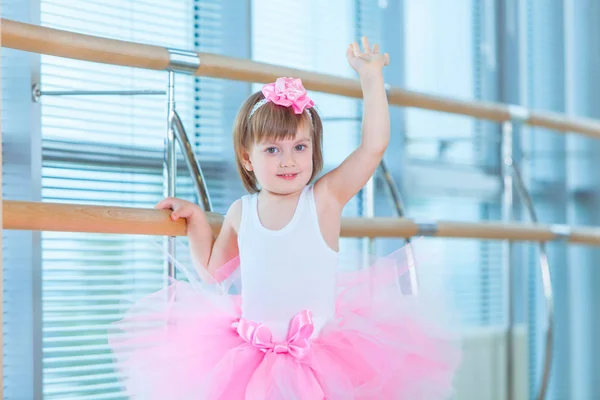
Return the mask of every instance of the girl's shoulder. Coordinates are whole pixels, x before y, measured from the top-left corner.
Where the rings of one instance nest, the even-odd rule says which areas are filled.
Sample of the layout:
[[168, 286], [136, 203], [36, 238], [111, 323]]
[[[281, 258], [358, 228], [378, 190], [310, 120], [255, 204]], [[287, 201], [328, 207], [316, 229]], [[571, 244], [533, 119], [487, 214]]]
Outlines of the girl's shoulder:
[[240, 198], [233, 202], [226, 213], [224, 223], [228, 223], [232, 226], [236, 233], [238, 233], [240, 228], [242, 215], [242, 199]]

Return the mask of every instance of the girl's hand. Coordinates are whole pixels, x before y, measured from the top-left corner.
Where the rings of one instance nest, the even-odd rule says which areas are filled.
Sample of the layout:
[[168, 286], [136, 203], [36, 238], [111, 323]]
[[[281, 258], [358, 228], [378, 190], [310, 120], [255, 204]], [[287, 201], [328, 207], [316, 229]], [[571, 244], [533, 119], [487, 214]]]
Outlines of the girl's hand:
[[381, 72], [383, 67], [389, 64], [389, 55], [386, 53], [382, 55], [379, 52], [379, 47], [376, 43], [371, 50], [367, 37], [362, 37], [362, 44], [363, 48], [362, 52], [356, 41], [349, 45], [346, 54], [350, 66], [362, 77], [373, 72]]
[[154, 206], [157, 209], [170, 209], [174, 212], [171, 213], [171, 219], [174, 221], [180, 218], [185, 218], [189, 223], [191, 219], [203, 214], [203, 210], [197, 205], [191, 202], [182, 199], [171, 197], [167, 197]]

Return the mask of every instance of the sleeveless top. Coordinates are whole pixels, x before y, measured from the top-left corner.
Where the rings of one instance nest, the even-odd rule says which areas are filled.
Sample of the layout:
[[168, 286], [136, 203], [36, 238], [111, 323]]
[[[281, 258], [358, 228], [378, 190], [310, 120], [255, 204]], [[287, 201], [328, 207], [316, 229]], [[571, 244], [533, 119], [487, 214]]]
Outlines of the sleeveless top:
[[258, 193], [242, 196], [242, 216], [238, 236], [242, 291], [242, 317], [270, 327], [274, 339], [280, 341], [286, 338], [291, 319], [305, 309], [312, 312], [315, 331], [314, 336], [335, 314], [336, 288], [336, 278], [338, 254], [326, 244], [320, 230], [314, 198], [313, 186], [309, 185], [303, 190], [299, 198], [294, 215], [288, 224], [280, 230], [271, 230], [264, 227], [260, 221], [258, 214]]

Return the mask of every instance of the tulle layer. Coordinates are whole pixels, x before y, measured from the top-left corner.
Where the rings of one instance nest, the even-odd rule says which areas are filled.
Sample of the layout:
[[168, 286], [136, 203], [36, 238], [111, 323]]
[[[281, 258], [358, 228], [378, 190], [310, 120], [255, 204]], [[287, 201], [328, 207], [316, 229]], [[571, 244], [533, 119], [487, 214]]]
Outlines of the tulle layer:
[[455, 337], [444, 327], [445, 315], [433, 313], [422, 297], [402, 295], [400, 279], [406, 272], [393, 257], [387, 257], [365, 270], [340, 273], [336, 315], [310, 342], [310, 348], [299, 357], [291, 352], [280, 353], [259, 348], [241, 336], [236, 329], [240, 316], [240, 296], [222, 294], [209, 288], [180, 281], [137, 302], [109, 335], [116, 365], [122, 376], [126, 392], [136, 399], [261, 399], [308, 399], [445, 399], [452, 393], [452, 380], [461, 356]]

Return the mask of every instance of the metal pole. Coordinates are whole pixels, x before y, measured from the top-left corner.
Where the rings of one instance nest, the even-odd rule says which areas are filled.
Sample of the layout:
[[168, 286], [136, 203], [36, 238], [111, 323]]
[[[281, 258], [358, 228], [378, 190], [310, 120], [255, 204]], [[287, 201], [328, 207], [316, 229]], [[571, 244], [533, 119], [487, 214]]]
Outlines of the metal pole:
[[200, 165], [197, 161], [191, 144], [187, 135], [183, 124], [176, 110], [173, 110], [169, 120], [175, 134], [175, 136], [180, 146], [190, 174], [192, 178], [196, 191], [199, 200], [202, 204], [204, 211], [210, 212], [213, 211], [207, 186]]
[[[548, 388], [552, 363], [553, 351], [554, 315], [554, 300], [550, 267], [545, 242], [539, 242], [539, 262], [546, 308], [546, 318], [548, 326], [545, 337], [544, 356], [542, 376], [536, 399], [540, 400], [544, 399]], [[516, 163], [513, 162], [513, 170], [516, 187], [533, 223], [537, 224], [539, 222], [535, 210], [532, 199], [526, 187], [521, 173]]]
[[163, 90], [90, 90], [68, 90], [46, 91], [42, 91], [40, 85], [36, 83], [32, 87], [32, 99], [35, 103], [39, 103], [42, 96], [133, 96], [164, 95], [167, 93]]
[[[174, 129], [171, 120], [171, 116], [175, 110], [175, 73], [172, 71], [168, 71], [167, 103], [168, 107], [167, 120], [167, 135], [165, 143], [165, 150], [163, 166], [163, 193], [165, 197], [175, 197], [176, 194], [175, 189], [177, 165], [176, 152], [176, 141]], [[165, 250], [169, 256], [165, 260], [165, 268], [169, 279], [175, 277], [175, 267], [174, 263], [175, 253], [175, 237], [170, 236], [165, 239]]]
[[[382, 159], [379, 166], [386, 182], [389, 192], [391, 198], [398, 217], [405, 217], [405, 207], [396, 184], [384, 160]], [[412, 295], [418, 295], [419, 289], [418, 278], [416, 268], [416, 260], [414, 251], [411, 245], [411, 238], [406, 236], [405, 241], [407, 245], [407, 260], [409, 267], [410, 290]]]
[[52, 91], [48, 91], [34, 90], [34, 95], [41, 96], [111, 96], [134, 96], [161, 95], [165, 95], [167, 92], [160, 90], [108, 90], [88, 91], [78, 90]]
[[154, 95], [164, 95], [167, 93], [165, 91], [157, 90], [114, 90], [92, 91], [78, 91], [75, 90], [71, 91], [40, 91], [38, 94], [41, 96], [82, 96], [86, 95], [93, 96], [130, 96], [137, 95], [141, 96]]
[[[374, 176], [372, 176], [365, 185], [363, 197], [363, 217], [368, 218], [373, 218], [375, 215], [375, 197]], [[371, 237], [365, 239], [363, 246], [363, 264], [364, 268], [367, 268], [371, 262], [373, 256], [375, 251], [375, 239]]]
[[[505, 293], [507, 301], [506, 358], [506, 380], [507, 400], [513, 399], [514, 384], [513, 375], [514, 370], [513, 337], [514, 320], [513, 309], [514, 304], [512, 295], [513, 291], [513, 245], [511, 241], [503, 241], [503, 266], [506, 282], [506, 288]], [[513, 125], [511, 121], [505, 121], [502, 125], [502, 146], [501, 150], [502, 162], [503, 191], [502, 206], [502, 220], [509, 223], [513, 218], [513, 178], [512, 174], [513, 156]]]
[[[169, 55], [167, 98], [168, 107], [167, 118], [167, 137], [165, 143], [165, 151], [163, 167], [163, 188], [165, 197], [175, 197], [177, 163], [176, 160], [176, 139], [172, 117], [175, 113], [175, 72], [188, 74], [192, 74], [197, 70], [200, 65], [200, 59], [198, 53], [190, 51], [175, 49], [168, 49]], [[167, 276], [170, 281], [176, 274], [174, 261], [175, 257], [175, 237], [167, 237], [165, 240], [165, 248], [167, 255], [164, 260]]]

